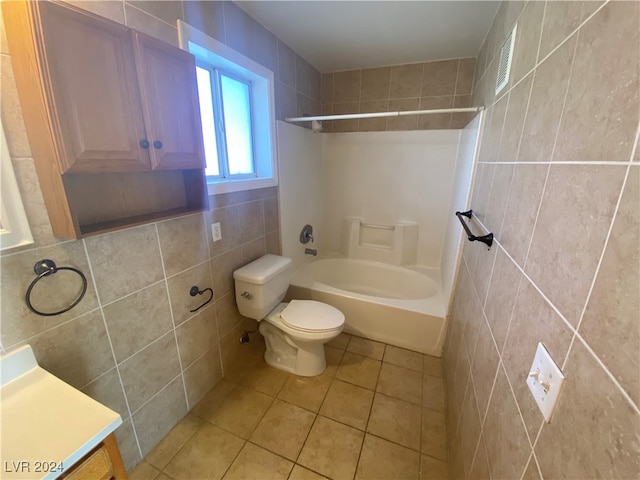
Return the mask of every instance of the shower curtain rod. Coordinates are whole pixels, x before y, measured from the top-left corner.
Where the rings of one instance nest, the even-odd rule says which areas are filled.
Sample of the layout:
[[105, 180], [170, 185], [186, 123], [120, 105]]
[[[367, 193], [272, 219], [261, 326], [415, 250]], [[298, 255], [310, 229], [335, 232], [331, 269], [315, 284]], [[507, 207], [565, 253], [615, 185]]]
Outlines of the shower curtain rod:
[[411, 115], [424, 114], [457, 113], [478, 112], [484, 110], [484, 107], [480, 106], [481, 107], [458, 108], [453, 108], [426, 110], [403, 111], [348, 114], [331, 115], [309, 116], [284, 118], [287, 122], [303, 122], [329, 120], [358, 119], [361, 118], [368, 118], [391, 117]]

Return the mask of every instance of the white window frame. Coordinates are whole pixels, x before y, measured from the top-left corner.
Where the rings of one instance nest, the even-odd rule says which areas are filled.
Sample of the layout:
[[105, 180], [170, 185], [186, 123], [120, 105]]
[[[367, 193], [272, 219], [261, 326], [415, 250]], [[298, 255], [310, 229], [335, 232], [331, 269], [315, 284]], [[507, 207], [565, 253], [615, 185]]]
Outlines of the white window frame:
[[230, 72], [202, 61], [198, 61], [196, 66], [208, 71], [210, 75], [210, 85], [212, 97], [214, 100], [214, 117], [220, 121], [224, 122], [224, 99], [221, 91], [220, 76], [224, 75], [229, 78], [248, 85], [249, 93], [249, 114], [251, 122], [251, 137], [252, 173], [238, 174], [230, 174], [230, 170], [227, 141], [225, 132], [226, 128], [216, 122], [216, 144], [219, 174], [217, 175], [207, 175], [207, 178], [211, 178], [213, 182], [246, 178], [257, 178], [256, 159], [255, 153], [256, 149], [254, 130], [255, 132], [254, 118], [252, 105], [253, 103], [251, 82]]
[[4, 250], [32, 244], [34, 243], [27, 217], [25, 212], [10, 156], [1, 120], [0, 121], [0, 161], [1, 165], [0, 178], [1, 203], [0, 208], [0, 250]]
[[231, 48], [182, 21], [177, 20], [180, 48], [188, 51], [196, 57], [196, 64], [208, 64], [243, 79], [249, 80], [251, 84], [251, 103], [254, 150], [254, 158], [256, 175], [249, 178], [222, 178], [208, 177], [207, 182], [209, 195], [278, 186], [278, 172], [275, 109], [274, 74], [268, 69]]

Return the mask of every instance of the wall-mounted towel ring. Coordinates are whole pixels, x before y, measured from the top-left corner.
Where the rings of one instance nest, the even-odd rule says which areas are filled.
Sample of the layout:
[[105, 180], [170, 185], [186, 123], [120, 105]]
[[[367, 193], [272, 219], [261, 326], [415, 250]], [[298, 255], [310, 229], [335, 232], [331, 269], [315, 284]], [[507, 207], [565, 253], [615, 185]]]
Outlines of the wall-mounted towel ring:
[[[27, 289], [25, 297], [28, 308], [33, 312], [42, 316], [55, 316], [66, 312], [72, 309], [81, 301], [85, 294], [87, 289], [87, 280], [84, 274], [78, 269], [71, 267], [57, 267], [53, 260], [44, 259], [37, 262], [34, 266], [34, 271], [37, 276], [31, 283]], [[71, 305], [64, 309], [54, 312], [42, 312], [36, 309], [32, 306], [30, 297], [33, 288], [42, 278], [54, 274], [61, 270], [67, 270], [75, 272], [81, 277], [83, 283], [82, 290], [79, 296]]]
[[211, 292], [210, 293], [210, 298], [198, 307], [190, 311], [192, 314], [202, 308], [213, 300], [213, 298], [214, 294], [212, 289], [210, 288], [205, 288], [204, 290], [200, 290], [198, 286], [193, 286], [190, 288], [189, 295], [195, 297], [196, 295], [200, 295], [207, 291]]

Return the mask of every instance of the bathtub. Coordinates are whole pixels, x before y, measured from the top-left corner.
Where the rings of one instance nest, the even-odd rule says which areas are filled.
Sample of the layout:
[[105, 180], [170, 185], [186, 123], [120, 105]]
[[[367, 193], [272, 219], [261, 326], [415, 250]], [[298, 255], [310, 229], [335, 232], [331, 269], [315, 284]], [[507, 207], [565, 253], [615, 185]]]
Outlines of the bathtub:
[[446, 309], [438, 272], [434, 270], [415, 268], [405, 268], [372, 261], [347, 258], [322, 258], [313, 261], [300, 268], [291, 278], [288, 299], [307, 299], [321, 301], [339, 308], [345, 315], [345, 332], [415, 351], [440, 357], [444, 340]]

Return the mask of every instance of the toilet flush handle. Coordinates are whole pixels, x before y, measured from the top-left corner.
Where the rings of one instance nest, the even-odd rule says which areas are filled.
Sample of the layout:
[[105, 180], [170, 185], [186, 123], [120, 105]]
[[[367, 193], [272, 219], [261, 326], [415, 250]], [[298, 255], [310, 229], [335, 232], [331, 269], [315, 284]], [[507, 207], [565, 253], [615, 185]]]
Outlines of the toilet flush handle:
[[250, 300], [254, 297], [248, 292], [246, 291], [241, 294], [241, 297], [246, 299], [249, 300]]

